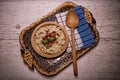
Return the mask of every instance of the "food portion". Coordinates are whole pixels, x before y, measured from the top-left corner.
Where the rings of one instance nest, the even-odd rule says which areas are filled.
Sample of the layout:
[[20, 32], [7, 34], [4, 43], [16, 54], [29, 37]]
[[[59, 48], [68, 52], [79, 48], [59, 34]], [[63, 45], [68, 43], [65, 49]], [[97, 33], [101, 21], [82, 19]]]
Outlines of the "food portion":
[[45, 25], [41, 27], [36, 31], [35, 36], [35, 42], [39, 48], [40, 48], [42, 52], [50, 54], [54, 54], [58, 53], [62, 50], [65, 43], [65, 35], [61, 28], [55, 25]]
[[50, 48], [54, 43], [56, 41], [56, 37], [59, 37], [60, 35], [54, 31], [50, 33], [48, 33], [49, 31], [50, 30], [46, 31], [46, 36], [42, 37], [43, 38], [42, 42], [46, 48]]

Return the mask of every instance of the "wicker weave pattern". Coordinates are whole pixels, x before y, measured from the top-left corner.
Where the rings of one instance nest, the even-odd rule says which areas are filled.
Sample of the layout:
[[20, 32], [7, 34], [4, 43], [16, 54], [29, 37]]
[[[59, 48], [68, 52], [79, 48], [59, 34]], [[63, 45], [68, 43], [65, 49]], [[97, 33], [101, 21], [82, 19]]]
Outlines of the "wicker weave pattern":
[[[57, 22], [57, 20], [55, 16], [56, 14], [67, 11], [72, 8], [76, 7], [76, 4], [75, 4], [71, 2], [68, 2], [64, 3], [59, 7], [53, 11], [54, 12], [48, 14], [47, 16], [42, 18], [43, 19], [38, 20], [33, 24], [29, 26], [24, 30], [23, 31], [20, 36], [20, 39], [21, 45], [23, 48], [24, 53], [22, 53], [22, 55], [29, 56], [31, 57], [30, 60], [27, 56], [27, 58], [25, 57], [23, 57], [27, 63], [29, 67], [32, 67], [33, 64], [37, 69], [37, 70], [43, 74], [48, 75], [53, 75], [55, 74], [64, 68], [69, 64], [72, 62], [72, 58], [71, 53], [65, 53], [62, 55], [56, 58], [52, 59], [47, 59], [42, 57], [35, 52], [31, 45], [31, 35], [36, 26], [44, 22], [50, 21], [54, 21]], [[93, 25], [94, 19], [91, 20], [90, 17], [91, 15], [86, 14], [88, 13], [90, 14], [86, 8], [83, 8], [83, 9], [85, 12], [87, 19], [86, 17], [88, 24], [89, 22], [90, 27], [95, 38], [95, 42], [91, 47], [82, 49], [83, 50], [78, 50], [77, 53], [77, 57], [79, 57], [86, 52], [96, 45], [98, 42], [98, 33], [94, 26]], [[28, 50], [30, 53], [28, 54], [25, 53], [25, 50]], [[32, 56], [32, 57], [29, 55], [31, 54]]]

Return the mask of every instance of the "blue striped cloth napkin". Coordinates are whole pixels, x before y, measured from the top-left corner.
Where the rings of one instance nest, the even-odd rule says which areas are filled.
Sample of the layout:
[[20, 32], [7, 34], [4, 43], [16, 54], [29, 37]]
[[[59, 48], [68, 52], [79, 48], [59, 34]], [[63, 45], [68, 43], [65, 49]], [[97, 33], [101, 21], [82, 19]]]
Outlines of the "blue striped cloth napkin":
[[[84, 48], [92, 46], [92, 45], [95, 41], [94, 37], [90, 28], [87, 22], [83, 11], [81, 6], [78, 6], [74, 8], [74, 10], [77, 14], [79, 19], [79, 23], [76, 29], [75, 30], [75, 38], [76, 50], [80, 50]], [[65, 27], [66, 30], [68, 34], [69, 40], [68, 48], [67, 48], [66, 52], [68, 53], [72, 52], [71, 41], [71, 34], [70, 30], [66, 25], [66, 16], [68, 11], [64, 11], [66, 12], [59, 13], [55, 15], [58, 23]]]

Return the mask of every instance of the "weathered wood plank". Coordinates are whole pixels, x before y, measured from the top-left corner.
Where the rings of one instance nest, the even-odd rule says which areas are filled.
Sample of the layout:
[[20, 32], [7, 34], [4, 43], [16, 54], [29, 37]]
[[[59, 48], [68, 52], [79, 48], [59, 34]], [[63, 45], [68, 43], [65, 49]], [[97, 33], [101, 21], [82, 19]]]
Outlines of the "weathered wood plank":
[[108, 38], [113, 39], [120, 39], [120, 33], [119, 35], [120, 31], [120, 26], [118, 25], [108, 25], [104, 26], [100, 26], [96, 28], [98, 29], [100, 36], [100, 38], [103, 38], [110, 39]]
[[13, 62], [18, 63], [22, 62], [22, 60], [20, 52], [20, 46], [18, 40], [0, 40], [0, 54], [1, 52], [0, 57], [0, 64], [4, 63], [6, 64], [9, 63], [7, 64], [11, 63], [15, 63]]
[[[56, 4], [52, 1], [50, 2], [56, 5], [52, 6], [48, 5], [46, 5], [45, 1], [36, 1], [33, 5], [33, 1], [29, 1], [29, 5], [28, 3], [27, 5], [28, 1], [19, 1], [17, 2], [0, 2], [0, 18], [1, 16], [0, 23], [0, 39], [18, 39], [18, 37], [20, 33], [25, 27], [29, 25], [36, 20], [44, 15], [48, 12], [52, 10], [52, 9], [56, 7], [63, 2], [63, 1], [58, 4]], [[119, 30], [120, 20], [120, 16], [116, 14], [120, 13], [119, 2], [117, 3], [114, 1], [108, 1], [110, 2], [102, 1], [98, 1], [100, 3], [96, 5], [96, 3], [97, 1], [86, 1], [88, 2], [82, 1], [74, 1], [78, 4], [82, 4], [92, 12], [97, 22], [97, 28], [98, 26], [100, 30], [102, 30], [101, 27], [108, 26], [116, 27], [117, 26]], [[21, 26], [17, 28], [18, 25], [20, 25]], [[109, 32], [109, 30], [107, 31], [103, 30], [106, 32]], [[116, 33], [119, 32], [118, 30]], [[113, 34], [112, 32], [110, 33]], [[117, 5], [117, 9], [116, 7]], [[112, 36], [114, 35], [110, 35]]]
[[[81, 5], [85, 7], [92, 12], [94, 17], [95, 17], [97, 24], [97, 28], [100, 34], [100, 41], [98, 45], [84, 56], [78, 59], [78, 66], [79, 74], [77, 78], [74, 77], [72, 69], [72, 66], [70, 66], [57, 75], [52, 77], [46, 77], [40, 74], [35, 70], [35, 72], [30, 71], [27, 66], [24, 65], [20, 52], [20, 47], [18, 38], [20, 33], [25, 27], [29, 25], [33, 22], [40, 18], [48, 12], [50, 11], [62, 3], [66, 1], [64, 0], [50, 0], [52, 1], [46, 0], [40, 0], [42, 1], [36, 0], [24, 0], [19, 0], [21, 1], [15, 0], [0, 0], [0, 79], [3, 80], [48, 80], [46, 79], [53, 80], [75, 80], [73, 79], [80, 80], [120, 80], [120, 73], [119, 69], [120, 65], [120, 33], [120, 5], [120, 1], [118, 0], [69, 0]], [[55, 6], [50, 6], [53, 5]]]
[[[31, 24], [32, 22], [46, 14], [46, 13], [50, 11], [56, 7], [60, 4], [64, 2], [65, 1], [55, 1], [51, 0], [50, 3], [52, 3], [55, 5], [53, 6], [49, 5], [45, 5], [47, 4], [46, 1], [33, 1], [29, 1], [29, 3], [28, 5], [28, 1], [26, 1], [20, 2], [22, 1], [14, 2], [1, 2], [0, 4], [1, 8], [0, 6], [1, 16], [0, 23], [8, 24], [9, 25], [15, 23], [21, 23], [19, 24], [27, 23]], [[96, 17], [94, 18], [99, 18], [108, 19], [108, 18], [112, 19], [112, 18], [116, 19], [120, 19], [120, 16], [118, 15], [120, 12], [120, 8], [119, 6], [120, 2], [112, 1], [108, 1], [104, 0], [106, 1], [86, 1], [88, 2], [84, 1], [74, 1], [78, 4], [80, 4], [84, 6], [90, 10], [93, 14]], [[59, 4], [55, 4], [56, 2]], [[8, 20], [11, 19], [11, 21]], [[34, 4], [32, 3], [34, 2]], [[30, 16], [32, 17], [29, 17]]]
[[[0, 40], [0, 52], [5, 54], [1, 54], [0, 59], [0, 63], [8, 63], [8, 61], [12, 61], [10, 62], [12, 63], [16, 62], [14, 63], [21, 62], [22, 62], [20, 52], [20, 48], [19, 41], [17, 40]], [[98, 46], [100, 46], [96, 48], [98, 49], [95, 49], [97, 53], [94, 54], [98, 56], [105, 54], [105, 53], [109, 53], [111, 56], [114, 52], [114, 57], [115, 55], [119, 57], [120, 55], [118, 54], [119, 52], [120, 46], [119, 48], [120, 41], [119, 37], [117, 40], [115, 37], [115, 39], [111, 37], [111, 38], [106, 39], [108, 38], [100, 38], [100, 42]], [[6, 58], [6, 56], [9, 56], [9, 58]], [[92, 55], [94, 55], [93, 53]]]
[[[114, 77], [118, 77], [119, 80], [120, 71], [118, 70], [120, 65], [120, 56], [119, 52], [120, 46], [120, 41], [118, 40], [112, 40], [106, 39], [108, 40], [102, 39], [100, 39], [99, 45], [94, 48], [94, 49], [90, 51], [84, 56], [83, 56], [79, 59], [78, 60], [78, 64], [79, 74], [77, 78], [85, 80], [83, 79], [89, 80], [90, 77], [92, 79], [101, 78], [99, 79], [104, 78], [110, 79], [111, 78], [118, 79]], [[20, 73], [22, 78], [23, 76], [23, 79], [30, 79], [30, 78], [34, 80], [34, 79], [38, 79], [38, 77], [42, 77], [42, 75], [38, 75], [38, 72], [33, 72], [32, 74], [31, 70], [30, 72], [27, 66], [23, 65], [25, 63], [23, 63], [21, 55], [20, 56], [19, 44], [18, 40], [1, 40], [0, 43], [0, 53], [3, 53], [1, 54], [0, 55], [0, 70], [1, 74], [0, 78], [4, 78], [1, 76], [9, 75], [7, 76], [10, 76], [5, 78], [6, 79], [11, 78], [15, 79], [13, 78], [19, 79], [20, 77], [19, 78]], [[58, 79], [58, 78], [62, 80], [65, 79], [74, 79], [74, 77], [72, 73], [72, 66], [69, 67], [63, 71], [58, 75], [55, 77], [54, 78], [54, 79]], [[32, 76], [27, 76], [25, 77], [24, 75], [28, 75], [28, 74]], [[22, 76], [21, 71], [25, 74]], [[33, 78], [33, 76], [31, 75], [37, 76], [35, 77], [37, 78]], [[8, 73], [9, 72], [11, 72], [6, 74], [6, 69]], [[66, 75], [71, 75], [71, 77], [68, 76]], [[84, 75], [85, 74], [87, 75]], [[112, 75], [114, 76], [111, 76]], [[61, 77], [62, 76], [64, 77]]]
[[[8, 62], [13, 63], [22, 62], [21, 58], [23, 57], [21, 57], [20, 48], [19, 41], [17, 40], [0, 40], [0, 53], [4, 53], [5, 54], [1, 54], [0, 58], [0, 62], [1, 64], [6, 63], [10, 63]], [[114, 57], [119, 58], [120, 56], [119, 52], [120, 46], [120, 40], [118, 39], [106, 39], [102, 38], [104, 39], [100, 39], [100, 41], [97, 47], [94, 48], [96, 49], [94, 49], [92, 54], [90, 54], [90, 58], [91, 56], [95, 56], [99, 57], [103, 55], [106, 56], [111, 56], [112, 55]], [[5, 57], [9, 56], [9, 58], [7, 58]], [[92, 53], [90, 52], [89, 52], [87, 53]]]
[[[103, 26], [97, 26], [98, 32], [99, 30], [100, 38], [105, 38], [108, 39], [106, 38], [120, 39], [120, 33], [119, 35], [120, 31], [120, 26], [118, 25], [107, 25]], [[16, 25], [8, 26], [0, 25], [2, 28], [0, 30], [0, 39], [4, 40], [5, 39], [17, 39], [18, 40], [19, 39], [19, 35], [22, 30], [24, 26], [25, 25], [20, 25], [20, 27], [18, 28], [16, 28], [17, 24]]]
[[0, 66], [0, 74], [1, 72], [0, 79], [3, 80], [22, 80], [20, 79], [25, 80], [48, 80], [46, 79], [52, 80], [48, 78], [50, 77], [44, 77], [44, 76], [39, 74], [35, 69], [34, 72], [30, 70], [29, 69], [26, 65], [23, 64], [25, 63], [11, 63], [9, 64], [0, 64], [1, 68]]

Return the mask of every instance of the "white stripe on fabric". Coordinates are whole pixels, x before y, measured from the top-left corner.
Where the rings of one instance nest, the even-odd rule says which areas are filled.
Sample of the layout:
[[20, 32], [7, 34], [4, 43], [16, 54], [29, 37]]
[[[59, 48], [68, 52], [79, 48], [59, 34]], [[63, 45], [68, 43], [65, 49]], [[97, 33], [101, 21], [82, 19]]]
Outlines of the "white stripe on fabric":
[[[59, 24], [65, 27], [66, 30], [68, 34], [69, 40], [68, 47], [66, 51], [69, 53], [72, 52], [71, 43], [71, 33], [70, 29], [66, 26], [66, 15], [68, 11], [60, 13], [59, 13], [55, 15]], [[79, 30], [75, 29], [75, 38], [76, 50], [80, 50], [83, 45], [80, 35], [79, 36], [78, 31]]]

